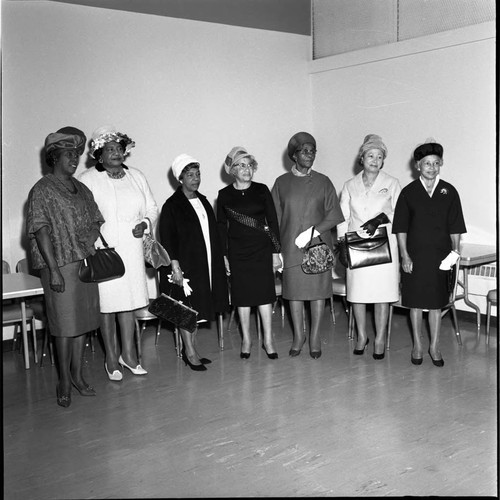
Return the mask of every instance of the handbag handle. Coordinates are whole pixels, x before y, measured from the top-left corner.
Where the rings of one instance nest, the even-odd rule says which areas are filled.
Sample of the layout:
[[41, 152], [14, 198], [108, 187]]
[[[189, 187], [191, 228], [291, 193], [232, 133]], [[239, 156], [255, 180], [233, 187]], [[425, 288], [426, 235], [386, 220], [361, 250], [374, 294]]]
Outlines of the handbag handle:
[[100, 231], [99, 232], [99, 237], [100, 237], [102, 242], [107, 249], [108, 247], [108, 245], [106, 241], [102, 235]]
[[[314, 238], [314, 234], [315, 226], [313, 226], [311, 232], [311, 237], [308, 244], [306, 245], [305, 250], [307, 250], [311, 245], [312, 241]], [[318, 237], [321, 243], [324, 243], [320, 235]]]

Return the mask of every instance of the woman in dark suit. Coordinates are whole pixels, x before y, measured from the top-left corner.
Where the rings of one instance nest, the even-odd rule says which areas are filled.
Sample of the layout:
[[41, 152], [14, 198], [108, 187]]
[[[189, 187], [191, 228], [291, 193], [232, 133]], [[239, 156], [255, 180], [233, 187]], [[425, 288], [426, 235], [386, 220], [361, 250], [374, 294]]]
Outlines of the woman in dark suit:
[[[198, 192], [201, 179], [199, 161], [185, 154], [181, 154], [174, 159], [172, 166], [173, 174], [180, 184], [176, 191], [164, 204], [161, 213], [159, 226], [160, 240], [171, 258], [171, 266], [160, 268], [160, 291], [189, 305], [198, 312], [198, 323], [214, 320], [216, 313], [223, 313], [229, 309], [227, 284], [223, 255], [220, 244], [214, 212], [206, 197]], [[204, 371], [211, 361], [200, 357], [196, 350], [195, 342], [196, 330], [192, 333], [180, 327], [184, 347], [182, 355], [185, 364], [195, 371]]]
[[466, 231], [460, 200], [457, 190], [450, 184], [440, 179], [440, 169], [443, 163], [443, 147], [432, 139], [429, 140], [415, 149], [414, 156], [416, 167], [420, 174], [419, 178], [408, 185], [402, 190], [396, 205], [393, 223], [393, 231], [397, 236], [403, 272], [401, 276], [402, 294], [402, 304], [410, 309], [414, 343], [411, 359], [412, 364], [418, 365], [422, 363], [422, 309], [429, 309], [430, 339], [429, 354], [434, 365], [440, 367], [445, 364], [439, 349], [439, 341], [441, 321], [441, 310], [449, 301], [448, 281], [450, 268], [459, 258], [460, 235]]

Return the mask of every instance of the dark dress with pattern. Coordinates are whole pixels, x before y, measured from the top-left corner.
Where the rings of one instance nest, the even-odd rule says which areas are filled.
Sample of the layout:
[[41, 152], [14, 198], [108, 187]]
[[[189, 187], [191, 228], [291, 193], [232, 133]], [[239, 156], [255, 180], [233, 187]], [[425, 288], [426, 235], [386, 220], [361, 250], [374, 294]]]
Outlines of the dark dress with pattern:
[[401, 272], [401, 281], [402, 303], [405, 307], [424, 309], [439, 309], [445, 306], [449, 300], [448, 281], [449, 272], [440, 270], [439, 265], [452, 249], [450, 235], [466, 233], [466, 229], [459, 196], [455, 188], [450, 184], [440, 179], [431, 198], [419, 178], [405, 187], [401, 192], [396, 205], [393, 223], [393, 233], [407, 233], [407, 248], [409, 255], [413, 262], [413, 268], [412, 273]]
[[211, 265], [212, 283], [210, 278], [206, 247], [201, 224], [194, 208], [179, 187], [173, 195], [163, 205], [159, 221], [160, 242], [164, 246], [172, 260], [178, 260], [185, 278], [190, 280], [189, 284], [193, 291], [189, 297], [185, 297], [182, 288], [169, 282], [167, 275], [172, 273], [171, 266], [160, 268], [160, 291], [186, 303], [198, 311], [198, 320], [214, 320], [216, 313], [226, 312], [229, 308], [227, 284], [223, 256], [217, 231], [217, 225], [214, 212], [206, 197], [197, 192], [196, 194], [205, 209], [208, 219], [211, 250]]
[[[100, 324], [99, 294], [97, 283], [83, 283], [79, 278], [78, 272], [82, 260], [89, 255], [86, 245], [82, 242], [91, 230], [94, 223], [104, 221], [91, 192], [84, 184], [73, 178], [72, 180], [76, 190], [73, 194], [52, 174], [47, 174], [35, 184], [28, 195], [27, 232], [29, 238], [33, 269], [40, 269], [40, 273], [50, 331], [53, 336], [75, 337], [98, 328]], [[52, 291], [50, 287], [50, 272], [40, 251], [34, 234], [44, 226], [48, 227], [56, 261], [65, 282], [65, 291], [61, 293]]]
[[219, 231], [223, 249], [229, 260], [231, 272], [230, 278], [231, 304], [236, 307], [254, 306], [272, 303], [276, 300], [273, 264], [272, 254], [277, 251], [274, 247], [269, 236], [264, 232], [236, 221], [228, 214], [228, 209], [249, 216], [266, 225], [273, 231], [279, 242], [279, 230], [276, 212], [270, 192], [266, 185], [260, 183], [252, 182], [248, 188], [243, 190], [237, 190], [232, 184], [219, 191], [217, 203], [217, 216]]

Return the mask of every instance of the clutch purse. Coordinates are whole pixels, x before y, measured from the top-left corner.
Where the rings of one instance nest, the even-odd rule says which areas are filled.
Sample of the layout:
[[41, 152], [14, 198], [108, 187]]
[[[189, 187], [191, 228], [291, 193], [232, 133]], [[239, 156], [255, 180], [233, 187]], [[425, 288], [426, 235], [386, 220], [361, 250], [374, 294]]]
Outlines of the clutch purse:
[[164, 247], [156, 240], [149, 234], [144, 234], [143, 239], [143, 248], [145, 261], [149, 264], [156, 269], [162, 266], [168, 266], [171, 262], [168, 254]]
[[335, 264], [335, 258], [333, 252], [327, 244], [323, 242], [323, 241], [319, 235], [320, 243], [312, 245], [311, 244], [313, 238], [314, 226], [311, 233], [311, 238], [308, 244], [305, 248], [305, 250], [301, 265], [302, 270], [306, 274], [319, 274], [327, 271], [333, 268]]
[[383, 264], [392, 262], [389, 242], [386, 227], [382, 227], [377, 229], [372, 237], [366, 238], [362, 238], [355, 232], [350, 232], [346, 233], [346, 237], [347, 253], [349, 268], [353, 269]]
[[172, 323], [177, 327], [184, 329], [192, 333], [196, 329], [198, 312], [184, 304], [163, 293], [159, 297], [150, 302], [148, 310], [153, 314]]
[[91, 283], [95, 282], [99, 283], [122, 277], [125, 273], [125, 267], [123, 261], [114, 248], [110, 248], [100, 233], [100, 237], [105, 247], [106, 248], [97, 249], [95, 255], [90, 255], [82, 261], [79, 270], [79, 277], [82, 282]]

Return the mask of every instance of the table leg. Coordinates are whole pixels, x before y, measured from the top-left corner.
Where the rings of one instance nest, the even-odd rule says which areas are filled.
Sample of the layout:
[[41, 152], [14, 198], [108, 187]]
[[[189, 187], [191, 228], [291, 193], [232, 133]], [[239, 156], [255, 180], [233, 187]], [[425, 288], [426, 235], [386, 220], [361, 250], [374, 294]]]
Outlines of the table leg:
[[22, 330], [23, 344], [24, 349], [25, 369], [30, 369], [29, 358], [29, 348], [28, 344], [26, 311], [25, 301], [23, 298], [21, 301]]
[[477, 325], [477, 336], [479, 337], [480, 333], [480, 329], [481, 317], [480, 308], [475, 304], [469, 300], [468, 295], [468, 280], [469, 268], [464, 268], [464, 303], [476, 311]]

